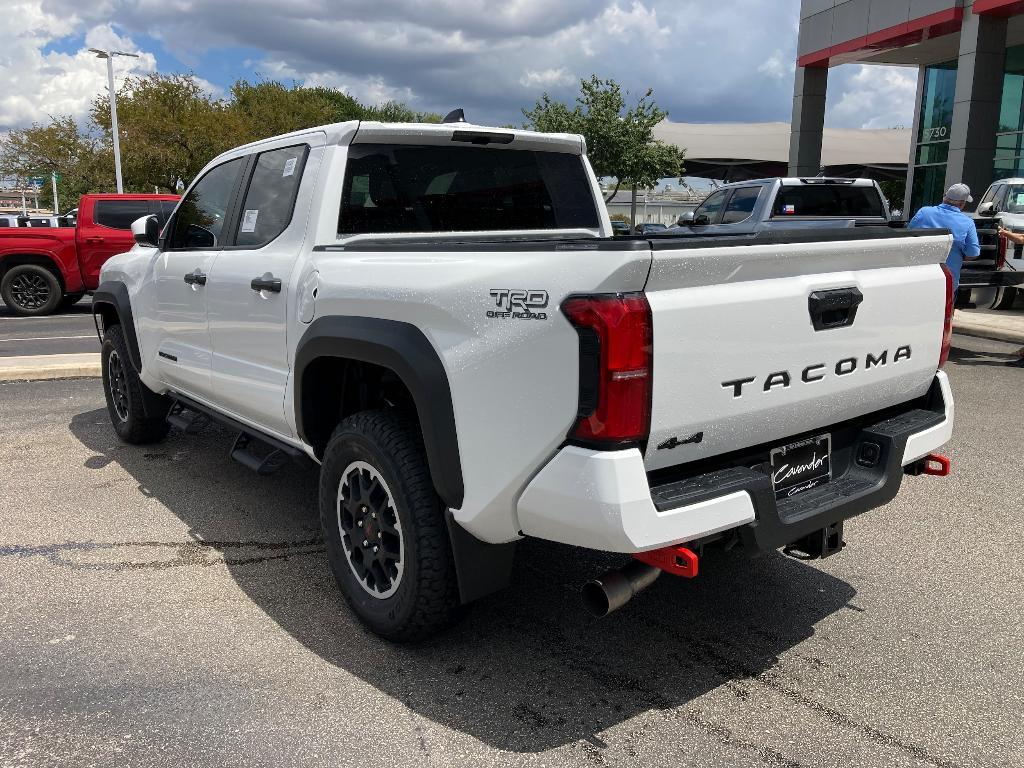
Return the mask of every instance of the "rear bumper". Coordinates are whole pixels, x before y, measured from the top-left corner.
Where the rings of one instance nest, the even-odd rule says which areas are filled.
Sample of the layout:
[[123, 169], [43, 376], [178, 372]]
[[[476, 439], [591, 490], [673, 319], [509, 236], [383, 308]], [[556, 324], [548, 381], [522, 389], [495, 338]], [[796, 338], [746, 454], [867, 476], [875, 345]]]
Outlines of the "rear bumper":
[[[597, 550], [632, 553], [700, 539], [736, 528], [748, 549], [763, 550], [780, 548], [818, 530], [889, 502], [896, 496], [903, 480], [905, 467], [937, 450], [951, 438], [954, 411], [953, 398], [946, 375], [939, 371], [927, 398], [854, 425], [833, 427], [833, 481], [792, 498], [777, 501], [761, 458], [772, 446], [756, 449], [741, 457], [727, 458], [697, 474], [649, 480], [639, 449], [605, 452], [566, 446], [538, 473], [522, 494], [517, 508], [523, 534]], [[863, 447], [871, 443], [877, 450], [877, 461], [864, 462]]]
[[1024, 286], [1024, 272], [990, 270], [992, 271], [962, 269], [959, 288], [1003, 287]]

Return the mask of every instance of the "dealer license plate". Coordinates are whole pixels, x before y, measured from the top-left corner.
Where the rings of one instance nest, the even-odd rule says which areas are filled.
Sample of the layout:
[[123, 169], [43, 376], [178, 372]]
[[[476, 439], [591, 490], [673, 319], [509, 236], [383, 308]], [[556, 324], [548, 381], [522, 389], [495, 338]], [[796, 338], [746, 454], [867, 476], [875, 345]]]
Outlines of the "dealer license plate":
[[831, 442], [829, 434], [824, 434], [772, 450], [770, 456], [771, 469], [776, 499], [789, 498], [817, 487], [830, 481], [831, 477], [830, 452]]

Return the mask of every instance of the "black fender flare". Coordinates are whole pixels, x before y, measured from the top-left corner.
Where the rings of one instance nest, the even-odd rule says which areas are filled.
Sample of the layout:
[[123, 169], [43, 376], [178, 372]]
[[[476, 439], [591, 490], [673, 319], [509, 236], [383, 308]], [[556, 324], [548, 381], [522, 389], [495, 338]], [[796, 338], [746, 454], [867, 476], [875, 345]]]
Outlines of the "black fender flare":
[[[106, 306], [112, 307], [119, 319], [128, 347], [132, 365], [139, 374], [142, 370], [142, 361], [135, 328], [128, 289], [123, 282], [110, 280], [102, 282], [93, 293], [92, 310], [95, 323], [97, 314], [102, 312], [101, 307]], [[97, 333], [102, 344], [103, 337], [97, 322]]]
[[294, 401], [296, 425], [299, 437], [309, 445], [304, 424], [318, 415], [305, 411], [302, 394], [304, 372], [311, 363], [320, 358], [341, 358], [374, 364], [389, 369], [399, 377], [412, 395], [417, 411], [432, 480], [439, 495], [448, 507], [458, 509], [464, 501], [464, 485], [450, 384], [443, 364], [434, 347], [420, 329], [409, 323], [386, 319], [352, 316], [328, 316], [314, 320], [297, 344], [294, 367]]

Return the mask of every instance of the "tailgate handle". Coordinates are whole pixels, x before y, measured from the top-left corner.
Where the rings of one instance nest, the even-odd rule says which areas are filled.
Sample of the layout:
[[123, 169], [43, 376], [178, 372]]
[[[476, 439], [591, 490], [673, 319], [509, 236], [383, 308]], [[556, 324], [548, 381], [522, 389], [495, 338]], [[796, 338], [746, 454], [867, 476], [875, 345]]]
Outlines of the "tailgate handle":
[[863, 302], [863, 295], [859, 289], [852, 287], [848, 288], [812, 292], [809, 297], [808, 302], [809, 311], [815, 331], [819, 331], [851, 326], [854, 322], [859, 305]]

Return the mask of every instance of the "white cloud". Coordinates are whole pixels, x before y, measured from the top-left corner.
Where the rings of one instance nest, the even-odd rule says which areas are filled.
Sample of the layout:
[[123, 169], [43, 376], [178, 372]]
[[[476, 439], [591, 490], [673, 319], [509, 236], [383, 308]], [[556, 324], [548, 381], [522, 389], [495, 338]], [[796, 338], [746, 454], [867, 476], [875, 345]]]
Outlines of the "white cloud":
[[[80, 116], [104, 86], [104, 63], [81, 50], [69, 54], [43, 53], [45, 47], [70, 35], [134, 50], [130, 35], [154, 37], [179, 60], [201, 72], [205, 54], [213, 49], [242, 48], [255, 51], [221, 76], [224, 86], [237, 77], [266, 76], [340, 88], [363, 101], [401, 100], [416, 109], [444, 112], [461, 105], [473, 121], [497, 124], [520, 121], [520, 108], [531, 106], [544, 90], [566, 102], [575, 98], [578, 80], [592, 74], [617, 80], [633, 97], [653, 86], [656, 100], [676, 121], [787, 121], [790, 116], [799, 4], [744, 0], [504, 0], [288, 0], [94, 0], [12, 0], [0, 30], [0, 130], [64, 111]], [[844, 126], [911, 124], [915, 71], [849, 65], [830, 72], [828, 125]], [[152, 71], [156, 64], [151, 54], [140, 60], [117, 60], [118, 70]]]
[[775, 80], [791, 80], [795, 72], [795, 62], [792, 56], [785, 53], [781, 50], [777, 49], [757, 68], [757, 71]]
[[[202, 71], [202, 51], [212, 48], [245, 47], [263, 52], [249, 57], [258, 69], [239, 69], [237, 77], [271, 74], [265, 62], [281, 63], [298, 80], [342, 83], [350, 93], [413, 94], [413, 108], [445, 112], [454, 105], [464, 105], [475, 121], [501, 124], [521, 119], [520, 108], [531, 106], [545, 89], [558, 99], [573, 100], [579, 79], [593, 75], [615, 79], [634, 96], [653, 86], [657, 101], [677, 119], [707, 120], [778, 119], [789, 109], [791, 85], [756, 70], [777, 46], [791, 60], [795, 55], [797, 5], [740, 0], [715, 5], [694, 0], [542, 0], [374, 0], [289, 0], [106, 0], [102, 12], [129, 32], [159, 30], [161, 41], [175, 56]], [[99, 23], [101, 14], [79, 0], [43, 0], [51, 8], [82, 15], [86, 22]]]
[[576, 83], [578, 79], [574, 74], [568, 71], [563, 66], [556, 69], [547, 69], [543, 71], [531, 70], [526, 70], [518, 82], [525, 88], [534, 88], [549, 89], [555, 87], [572, 85]]
[[[106, 90], [106, 63], [87, 51], [89, 47], [108, 48], [139, 53], [139, 58], [115, 57], [115, 88], [127, 75], [155, 71], [156, 59], [151, 53], [140, 52], [129, 37], [120, 35], [108, 24], [86, 25], [74, 13], [60, 14], [45, 12], [41, 0], [16, 0], [3, 8], [4, 23], [0, 28], [0, 129], [18, 127], [47, 120], [50, 115], [70, 114], [79, 118], [85, 115], [93, 98]], [[45, 52], [46, 47], [70, 35], [84, 33], [85, 44], [74, 53]]]
[[364, 103], [373, 104], [380, 104], [390, 101], [410, 103], [417, 100], [416, 94], [409, 87], [392, 86], [379, 77], [358, 77], [330, 71], [324, 72], [299, 72], [285, 62], [265, 60], [255, 64], [255, 68], [263, 76], [284, 82], [299, 81], [310, 87], [325, 87], [340, 90]]
[[918, 71], [915, 67], [848, 65], [831, 70], [827, 109], [826, 124], [834, 127], [857, 128], [877, 128], [912, 127]]

